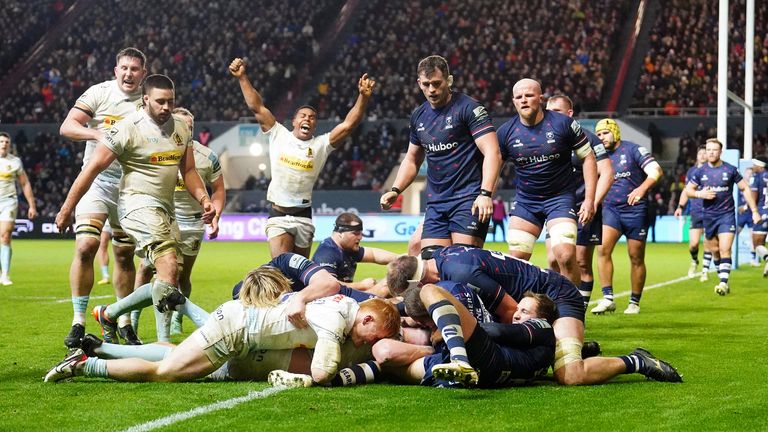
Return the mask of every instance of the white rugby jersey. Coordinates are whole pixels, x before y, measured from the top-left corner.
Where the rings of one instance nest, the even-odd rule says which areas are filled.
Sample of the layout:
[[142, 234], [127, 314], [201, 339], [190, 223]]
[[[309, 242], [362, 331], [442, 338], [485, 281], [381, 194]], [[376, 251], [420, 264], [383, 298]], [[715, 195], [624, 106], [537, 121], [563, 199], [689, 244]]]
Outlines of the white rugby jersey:
[[[192, 143], [196, 169], [205, 184], [210, 185], [220, 177], [222, 173], [218, 156], [214, 151], [198, 142], [193, 140]], [[195, 216], [201, 214], [203, 210], [199, 202], [188, 193], [186, 185], [179, 171], [174, 195], [175, 205], [175, 213], [178, 221], [192, 221], [196, 219]]]
[[306, 141], [298, 139], [284, 126], [277, 121], [274, 126], [265, 133], [269, 140], [269, 148], [272, 178], [267, 190], [267, 200], [283, 207], [309, 207], [311, 203], [311, 196], [314, 185], [333, 148], [330, 144], [330, 132]]
[[0, 157], [0, 198], [17, 198], [16, 180], [23, 171], [23, 165], [21, 159], [9, 153], [4, 157]]
[[163, 125], [156, 124], [149, 116], [145, 109], [130, 115], [112, 127], [106, 134], [105, 145], [115, 154], [123, 169], [118, 206], [120, 215], [125, 215], [136, 209], [144, 207], [160, 207], [165, 209], [170, 215], [174, 215], [174, 193], [178, 178], [179, 164], [188, 147], [192, 145], [191, 131], [185, 122], [179, 117], [173, 116]]
[[[94, 117], [87, 123], [89, 128], [101, 130], [105, 133], [116, 123], [129, 115], [140, 110], [142, 106], [142, 100], [140, 90], [133, 94], [126, 94], [120, 89], [116, 80], [110, 80], [92, 86], [76, 100], [89, 108]], [[118, 161], [114, 161], [110, 166], [98, 175], [94, 182], [107, 186], [118, 186], [122, 175], [122, 170]], [[83, 167], [87, 164], [98, 142], [89, 140], [86, 144], [83, 159]]]

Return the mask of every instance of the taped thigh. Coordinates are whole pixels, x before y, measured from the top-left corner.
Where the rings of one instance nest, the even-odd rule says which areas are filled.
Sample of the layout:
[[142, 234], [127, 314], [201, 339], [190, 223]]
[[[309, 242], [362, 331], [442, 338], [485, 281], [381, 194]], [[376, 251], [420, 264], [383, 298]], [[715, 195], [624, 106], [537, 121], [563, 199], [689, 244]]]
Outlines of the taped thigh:
[[534, 245], [537, 238], [535, 235], [522, 230], [509, 228], [507, 238], [510, 251], [517, 251], [529, 254], [533, 252]]
[[93, 238], [100, 241], [101, 232], [104, 226], [104, 222], [98, 219], [94, 219], [85, 217], [76, 218], [75, 227], [75, 232], [76, 238]]
[[555, 360], [553, 370], [556, 371], [561, 368], [566, 366], [571, 363], [577, 362], [582, 360], [582, 351], [583, 343], [578, 338], [570, 337], [568, 338], [558, 339], [556, 343]]
[[556, 246], [560, 244], [566, 244], [575, 245], [576, 243], [578, 230], [577, 229], [577, 224], [570, 222], [560, 222], [548, 227], [548, 232], [550, 236], [552, 247]]

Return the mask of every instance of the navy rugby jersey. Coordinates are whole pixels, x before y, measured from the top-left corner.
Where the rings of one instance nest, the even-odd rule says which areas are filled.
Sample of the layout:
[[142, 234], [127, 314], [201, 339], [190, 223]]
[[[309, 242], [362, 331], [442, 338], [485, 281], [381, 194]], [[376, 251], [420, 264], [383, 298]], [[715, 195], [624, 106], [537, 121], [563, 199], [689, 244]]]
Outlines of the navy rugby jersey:
[[[689, 213], [692, 215], [701, 214], [703, 206], [702, 199], [689, 197]], [[699, 167], [694, 165], [687, 171], [685, 179], [685, 184], [687, 185], [691, 178], [693, 174]]]
[[604, 201], [604, 205], [621, 210], [646, 209], [647, 201], [646, 197], [642, 197], [640, 201], [632, 207], [627, 203], [628, 195], [643, 183], [647, 177], [644, 168], [655, 160], [647, 149], [634, 143], [621, 140], [619, 146], [613, 150], [608, 150], [612, 165], [615, 172], [614, 177], [615, 181], [608, 192]]
[[764, 170], [762, 173], [753, 173], [749, 181], [750, 189], [751, 190], [757, 193], [757, 197], [756, 201], [758, 210], [762, 213], [766, 213], [768, 210], [768, 200], [766, 200], [766, 195], [768, 195], [768, 170]]
[[[585, 191], [586, 189], [583, 176], [583, 160], [578, 157], [574, 151], [572, 154], [572, 163], [574, 167], [574, 181], [577, 181], [579, 185], [575, 192], [576, 202], [577, 206], [580, 206], [583, 202], [585, 198]], [[597, 162], [610, 158], [601, 140], [596, 135], [591, 132], [584, 130], [594, 154]]]
[[477, 321], [479, 323], [493, 322], [492, 317], [475, 291], [464, 283], [451, 281], [440, 281], [435, 284], [446, 290], [468, 309], [468, 310]]
[[462, 246], [454, 245], [437, 250], [433, 255], [438, 271], [440, 279], [465, 283], [476, 289], [485, 306], [492, 312], [496, 309], [505, 292], [515, 300], [519, 302], [526, 291], [541, 292], [549, 276], [548, 272], [525, 261], [511, 257], [500, 252]]
[[717, 193], [714, 199], [703, 199], [703, 210], [705, 215], [734, 213], [735, 209], [735, 205], [733, 197], [733, 186], [743, 179], [737, 168], [727, 162], [721, 161], [720, 166], [714, 167], [707, 163], [703, 165], [694, 172], [690, 180], [699, 190], [708, 189], [713, 190]]
[[353, 282], [358, 262], [362, 261], [365, 251], [363, 247], [359, 247], [358, 252], [346, 252], [329, 236], [319, 245], [312, 258], [315, 263], [329, 272], [341, 282]]
[[485, 108], [476, 101], [463, 93], [453, 92], [450, 102], [443, 107], [434, 110], [427, 101], [413, 111], [410, 120], [410, 143], [421, 147], [425, 152], [428, 165], [427, 174], [427, 203], [438, 203], [478, 195], [481, 185], [483, 156], [476, 144], [475, 140], [495, 130]]
[[514, 117], [499, 127], [498, 136], [502, 159], [513, 163], [516, 169], [516, 186], [518, 195], [524, 198], [537, 199], [552, 197], [566, 191], [574, 191], [577, 186], [573, 173], [574, 169], [571, 159], [571, 153], [589, 145], [588, 138], [577, 121], [565, 115], [553, 111], [545, 110], [543, 120], [534, 126], [527, 126], [522, 123], [519, 116]]

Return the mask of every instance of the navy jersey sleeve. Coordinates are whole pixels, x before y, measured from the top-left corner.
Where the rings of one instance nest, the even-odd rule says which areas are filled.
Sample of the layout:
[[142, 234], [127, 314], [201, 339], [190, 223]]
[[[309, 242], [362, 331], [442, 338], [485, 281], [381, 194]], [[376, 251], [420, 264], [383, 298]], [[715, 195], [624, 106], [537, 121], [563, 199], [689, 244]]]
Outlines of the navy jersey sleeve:
[[467, 97], [468, 103], [466, 103], [461, 112], [464, 118], [462, 119], [468, 126], [469, 131], [473, 139], [476, 140], [486, 134], [495, 131], [492, 121], [485, 108], [478, 102], [471, 98]]
[[349, 297], [358, 302], [362, 302], [369, 299], [376, 298], [377, 296], [345, 286], [346, 285], [340, 285], [339, 294]]
[[591, 146], [596, 158], [596, 161], [599, 161], [610, 158], [601, 140], [593, 133], [583, 129]]
[[472, 266], [459, 263], [453, 263], [445, 267], [449, 268], [442, 270], [447, 274], [445, 278], [452, 281], [464, 283], [475, 291], [489, 312], [494, 313], [503, 298], [505, 292], [499, 283], [480, 270]]
[[357, 262], [361, 262], [363, 260], [365, 253], [365, 248], [361, 246], [360, 246], [357, 254], [356, 259]]
[[537, 318], [533, 318], [524, 322], [520, 323], [505, 324], [501, 323], [485, 323], [480, 325], [496, 343], [514, 348], [524, 348], [545, 345], [555, 345], [555, 340], [554, 331], [550, 324], [545, 320]]
[[[743, 178], [743, 177], [736, 167], [733, 167], [733, 172], [732, 177], [734, 185], [738, 184]], [[754, 178], [754, 173], [753, 176]]]
[[700, 169], [695, 167], [688, 171], [687, 182], [691, 183], [697, 186], [701, 185], [700, 180]]
[[634, 158], [637, 165], [642, 169], [652, 162], [655, 162], [655, 158], [651, 154], [647, 148], [638, 145], [635, 150], [632, 154]]
[[569, 135], [572, 141], [572, 148], [574, 151], [582, 149], [585, 146], [590, 145], [586, 134], [578, 121], [574, 119], [570, 119], [569, 130]]
[[511, 128], [511, 120], [504, 123], [498, 130], [497, 135], [500, 148], [501, 155], [502, 161], [507, 161], [510, 156], [510, 151], [507, 142]]
[[421, 143], [420, 139], [419, 139], [417, 131], [417, 127], [415, 123], [417, 121], [419, 114], [421, 110], [418, 108], [412, 112], [409, 123], [409, 144], [420, 145]]
[[280, 270], [283, 274], [295, 283], [291, 286], [296, 290], [305, 288], [310, 282], [312, 276], [322, 269], [321, 267], [301, 255], [293, 253], [283, 253], [271, 261], [268, 265], [272, 266]]

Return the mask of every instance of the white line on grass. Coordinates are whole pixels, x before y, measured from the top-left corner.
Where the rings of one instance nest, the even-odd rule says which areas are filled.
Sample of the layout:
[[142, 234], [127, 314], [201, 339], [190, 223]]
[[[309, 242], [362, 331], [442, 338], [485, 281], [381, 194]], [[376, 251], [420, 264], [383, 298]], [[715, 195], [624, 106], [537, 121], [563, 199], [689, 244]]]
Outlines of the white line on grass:
[[286, 387], [270, 387], [258, 392], [250, 391], [247, 395], [218, 402], [208, 405], [202, 406], [186, 411], [177, 413], [144, 423], [133, 426], [125, 430], [125, 432], [139, 432], [148, 431], [163, 427], [198, 416], [224, 409], [229, 409], [246, 402], [257, 399], [265, 398], [274, 394], [289, 389]]
[[[16, 300], [36, 300], [41, 301], [47, 303], [67, 303], [71, 302], [71, 298], [59, 298], [52, 296], [16, 296], [9, 299]], [[114, 298], [114, 295], [102, 295], [98, 296], [90, 296], [90, 299], [101, 299]]]
[[[644, 287], [643, 292], [649, 290], [658, 288], [692, 279], [699, 277], [699, 273], [693, 277], [685, 276], [681, 277], [671, 280], [658, 283]], [[630, 295], [632, 291], [626, 291], [614, 294], [614, 298], [626, 297]], [[589, 302], [589, 304], [597, 304], [601, 299], [597, 299]]]

